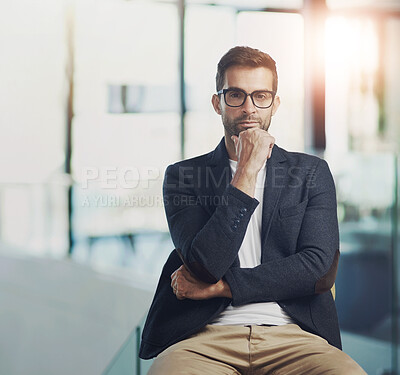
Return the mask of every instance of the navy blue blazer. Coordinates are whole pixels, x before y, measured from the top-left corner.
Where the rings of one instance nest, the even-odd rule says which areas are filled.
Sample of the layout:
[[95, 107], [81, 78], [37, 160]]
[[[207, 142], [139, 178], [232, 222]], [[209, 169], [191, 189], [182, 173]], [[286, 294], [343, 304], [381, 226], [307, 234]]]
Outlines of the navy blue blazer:
[[[334, 182], [328, 166], [324, 160], [307, 154], [288, 152], [275, 145], [268, 161], [263, 200], [262, 225], [262, 253], [261, 264], [254, 268], [240, 268], [238, 254], [250, 218], [259, 202], [231, 185], [231, 173], [227, 151], [223, 138], [215, 150], [207, 154], [170, 165], [166, 171], [163, 189], [165, 210], [172, 239], [177, 249], [171, 253], [164, 267], [144, 326], [139, 356], [144, 359], [152, 358], [171, 345], [186, 338], [199, 330], [211, 321], [231, 303], [234, 307], [250, 303], [275, 301], [302, 329], [320, 336], [337, 348], [341, 348], [340, 334], [334, 301], [330, 291], [336, 276], [339, 254], [339, 241], [336, 196]], [[183, 263], [201, 280], [212, 283], [224, 278], [230, 286], [233, 298], [216, 298], [198, 301], [188, 299], [178, 300], [172, 292], [170, 275]]]

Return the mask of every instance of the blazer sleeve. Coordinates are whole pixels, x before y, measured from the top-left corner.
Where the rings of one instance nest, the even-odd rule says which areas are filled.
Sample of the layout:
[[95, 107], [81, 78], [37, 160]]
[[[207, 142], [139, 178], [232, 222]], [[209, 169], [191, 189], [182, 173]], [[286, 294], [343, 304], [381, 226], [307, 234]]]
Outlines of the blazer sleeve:
[[183, 262], [196, 277], [205, 282], [214, 283], [221, 279], [234, 262], [245, 234], [248, 223], [252, 214], [259, 203], [256, 199], [251, 197], [229, 184], [224, 191], [215, 210], [211, 216], [206, 207], [209, 202], [214, 196], [201, 194], [204, 190], [200, 190], [199, 183], [195, 179], [194, 167], [183, 166], [179, 163], [169, 166], [166, 170], [163, 187], [164, 206], [172, 239]]
[[268, 261], [254, 268], [243, 268], [235, 267], [228, 270], [224, 277], [230, 286], [232, 294], [232, 304], [237, 306], [249, 303], [277, 301], [323, 293], [329, 290], [333, 285], [336, 276], [339, 254], [339, 239], [336, 197], [334, 182], [328, 166], [324, 160], [320, 160], [315, 171], [315, 183], [308, 193], [308, 202], [301, 226], [300, 232], [297, 242], [296, 253], [285, 258]]

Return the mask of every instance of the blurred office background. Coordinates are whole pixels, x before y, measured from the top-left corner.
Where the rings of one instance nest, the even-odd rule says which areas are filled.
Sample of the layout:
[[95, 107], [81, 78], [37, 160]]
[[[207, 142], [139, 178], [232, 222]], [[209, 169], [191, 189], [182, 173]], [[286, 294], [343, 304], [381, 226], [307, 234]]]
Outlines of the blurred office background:
[[169, 0], [16, 0], [0, 2], [0, 349], [0, 374], [145, 374], [150, 362], [137, 360], [136, 354], [140, 330], [163, 263], [173, 248], [163, 211], [161, 185], [165, 168], [172, 162], [212, 150], [223, 135], [220, 119], [212, 110], [210, 99], [214, 92], [216, 64], [223, 53], [235, 45], [248, 45], [269, 52], [277, 60], [281, 106], [270, 127], [279, 145], [289, 150], [314, 153], [329, 161], [337, 185], [338, 211], [341, 233], [341, 259], [336, 285], [336, 300], [345, 350], [372, 375], [399, 374], [399, 239], [400, 51], [400, 1], [396, 0]]

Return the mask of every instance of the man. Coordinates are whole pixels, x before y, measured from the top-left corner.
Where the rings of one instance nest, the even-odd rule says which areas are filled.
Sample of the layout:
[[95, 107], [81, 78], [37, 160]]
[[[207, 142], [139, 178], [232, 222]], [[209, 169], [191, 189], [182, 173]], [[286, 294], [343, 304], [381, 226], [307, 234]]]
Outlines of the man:
[[275, 62], [269, 55], [248, 47], [235, 47], [226, 53], [219, 62], [216, 79], [217, 93], [212, 96], [212, 106], [222, 119], [225, 136], [213, 152], [168, 166], [164, 183], [164, 203], [171, 235], [176, 247], [165, 264], [143, 332], [140, 356], [145, 359], [157, 356], [148, 374], [364, 374], [363, 370], [342, 351], [336, 312], [331, 290], [336, 276], [339, 253], [339, 242], [334, 183], [326, 162], [314, 156], [288, 152], [275, 145], [275, 140], [268, 132], [272, 116], [276, 113], [281, 101], [276, 94], [278, 81]]

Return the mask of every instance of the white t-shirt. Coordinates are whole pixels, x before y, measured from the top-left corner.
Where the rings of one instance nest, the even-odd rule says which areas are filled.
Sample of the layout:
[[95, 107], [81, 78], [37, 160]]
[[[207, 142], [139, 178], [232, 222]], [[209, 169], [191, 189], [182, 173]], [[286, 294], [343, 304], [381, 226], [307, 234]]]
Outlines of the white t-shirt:
[[[276, 302], [261, 302], [259, 303], [253, 303], [234, 307], [230, 305], [210, 324], [223, 325], [281, 325], [293, 323], [293, 321], [281, 308]], [[262, 213], [264, 186], [266, 174], [266, 164], [258, 173], [255, 193], [255, 197], [260, 203], [256, 208], [252, 215], [244, 238], [238, 254], [241, 268], [253, 268], [261, 264], [261, 242], [262, 220]], [[237, 162], [230, 160], [232, 175], [236, 172]]]

